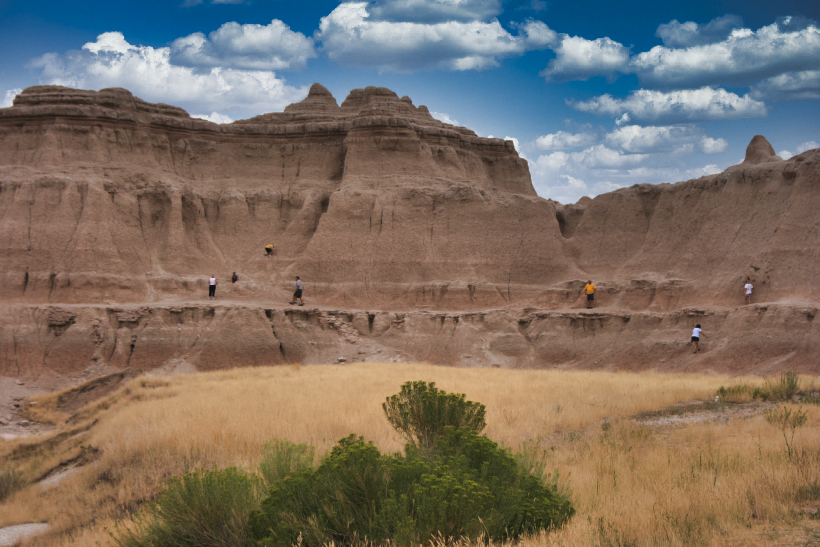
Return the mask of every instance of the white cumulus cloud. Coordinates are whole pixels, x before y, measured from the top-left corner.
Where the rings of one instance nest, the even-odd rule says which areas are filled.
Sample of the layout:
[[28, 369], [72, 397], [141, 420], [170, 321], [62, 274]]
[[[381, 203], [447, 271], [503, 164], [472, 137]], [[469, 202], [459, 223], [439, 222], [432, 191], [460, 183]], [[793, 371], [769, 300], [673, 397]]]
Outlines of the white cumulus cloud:
[[587, 170], [582, 167], [570, 166], [562, 162], [552, 161], [557, 157], [569, 158], [565, 152], [556, 152], [547, 156], [542, 156], [534, 161], [530, 161], [530, 168], [534, 187], [540, 196], [563, 203], [574, 203], [584, 196], [594, 197], [599, 194], [612, 191], [625, 186], [606, 179], [607, 173], [603, 173]]
[[456, 126], [460, 126], [459, 122], [445, 113], [436, 112], [430, 112], [431, 116], [436, 119], [445, 123]]
[[627, 71], [630, 55], [629, 48], [607, 37], [590, 40], [581, 37], [562, 35], [559, 44], [551, 49], [555, 50], [556, 56], [540, 74], [548, 81], [586, 80], [597, 75], [603, 75], [610, 79], [614, 79], [617, 73]]
[[725, 15], [715, 19], [704, 25], [691, 21], [681, 23], [676, 20], [666, 24], [660, 24], [656, 32], [656, 36], [662, 39], [665, 46], [672, 48], [682, 48], [713, 43], [722, 41], [728, 37], [732, 31], [743, 26], [742, 18], [735, 15]]
[[257, 70], [271, 70], [300, 69], [304, 67], [308, 59], [316, 57], [313, 40], [298, 32], [294, 32], [282, 21], [275, 19], [268, 25], [249, 24], [241, 25], [235, 22], [226, 23], [206, 37], [204, 33], [198, 32], [174, 40], [171, 46], [170, 62], [176, 65], [196, 67], [215, 67]]
[[593, 196], [622, 187], [643, 183], [676, 182], [718, 173], [722, 169], [716, 164], [697, 166], [698, 157], [695, 153], [715, 153], [726, 150], [728, 143], [723, 139], [716, 139], [706, 136], [703, 129], [693, 126], [654, 126], [644, 127], [632, 125], [617, 128], [603, 137], [604, 144], [596, 144], [576, 152], [556, 151], [541, 155], [529, 162], [533, 184], [540, 196], [556, 200], [562, 203], [573, 203], [584, 195]]
[[410, 22], [430, 24], [451, 21], [467, 22], [472, 21], [482, 21], [495, 17], [502, 12], [501, 0], [378, 0], [370, 5], [369, 12], [372, 20], [377, 21], [404, 22]]
[[728, 142], [722, 138], [715, 139], [705, 136], [699, 142], [700, 149], [707, 154], [723, 153], [728, 147]]
[[681, 173], [684, 175], [681, 180], [686, 180], [703, 177], [719, 173], [722, 171], [716, 164], [709, 164], [704, 166], [685, 170]]
[[641, 122], [657, 122], [674, 123], [725, 120], [766, 116], [768, 112], [764, 103], [752, 98], [747, 94], [742, 97], [722, 89], [704, 88], [689, 90], [678, 90], [666, 92], [642, 89], [634, 91], [625, 99], [617, 99], [607, 94], [582, 102], [568, 101], [569, 105], [581, 111], [616, 117], [628, 113], [631, 119]]
[[787, 160], [794, 156], [802, 153], [809, 150], [820, 148], [820, 144], [814, 141], [808, 141], [802, 143], [796, 147], [796, 151], [794, 154], [788, 150], [782, 150], [776, 154], [782, 158], [782, 159]]
[[699, 141], [704, 138], [702, 129], [692, 126], [645, 126], [630, 125], [619, 127], [605, 136], [605, 141], [608, 146], [630, 153], [668, 152], [679, 151], [688, 151], [687, 146]]
[[282, 110], [286, 105], [303, 99], [307, 94], [307, 87], [294, 88], [270, 71], [228, 69], [216, 67], [200, 72], [190, 67], [177, 66], [170, 62], [170, 47], [156, 48], [148, 46], [136, 46], [128, 43], [119, 31], [101, 34], [96, 41], [85, 44], [82, 51], [72, 51], [64, 54], [50, 53], [33, 60], [28, 66], [42, 70], [39, 79], [41, 84], [52, 84], [89, 89], [98, 89], [108, 87], [124, 87], [140, 98], [153, 102], [162, 102], [180, 106], [190, 111], [235, 111], [250, 114]]
[[231, 117], [221, 114], [217, 112], [213, 112], [210, 114], [192, 114], [191, 117], [205, 120], [210, 121], [214, 123], [221, 124], [228, 124], [234, 121]]
[[648, 156], [645, 154], [627, 153], [609, 148], [606, 145], [600, 144], [591, 147], [580, 152], [575, 152], [570, 154], [572, 161], [583, 165], [588, 169], [613, 168], [621, 168], [642, 163]]
[[814, 141], [807, 141], [797, 146], [796, 150], [798, 155], [806, 151], [815, 149], [820, 148], [820, 144]]
[[6, 90], [3, 100], [0, 103], [0, 108], [5, 108], [13, 106], [13, 101], [16, 95], [22, 92], [22, 89], [16, 89]]
[[519, 34], [512, 35], [502, 27], [498, 20], [484, 21], [465, 21], [451, 20], [433, 23], [406, 21], [376, 20], [370, 17], [368, 2], [349, 2], [340, 4], [328, 15], [321, 19], [319, 31], [314, 35], [322, 42], [324, 51], [331, 60], [347, 65], [370, 67], [399, 72], [433, 69], [462, 70], [480, 70], [497, 66], [500, 58], [520, 55], [529, 50], [545, 48], [557, 35], [542, 22], [532, 20], [516, 25]]
[[779, 102], [798, 100], [813, 100], [820, 99], [820, 70], [809, 70], [805, 71], [797, 71], [784, 73], [764, 80], [752, 87], [751, 94], [755, 99]]
[[545, 151], [562, 150], [589, 146], [593, 144], [597, 141], [597, 136], [589, 133], [581, 133], [575, 134], [563, 131], [558, 132], [537, 137], [535, 140], [535, 146], [540, 149]]
[[666, 87], [671, 86], [694, 87], [706, 85], [749, 85], [759, 80], [789, 71], [814, 70], [820, 68], [820, 30], [813, 24], [799, 25], [796, 30], [789, 25], [791, 19], [781, 21], [761, 28], [756, 31], [744, 28], [735, 28], [723, 41], [680, 48], [657, 46], [633, 57], [630, 63], [631, 68], [638, 76], [642, 85]]

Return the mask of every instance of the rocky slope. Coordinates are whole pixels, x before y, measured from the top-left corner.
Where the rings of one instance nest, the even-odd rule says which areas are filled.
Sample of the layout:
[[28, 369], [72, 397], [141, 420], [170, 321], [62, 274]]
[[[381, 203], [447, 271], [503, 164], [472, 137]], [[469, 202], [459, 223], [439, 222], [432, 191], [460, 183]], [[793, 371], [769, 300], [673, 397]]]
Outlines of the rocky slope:
[[[743, 163], [717, 175], [675, 184], [637, 185], [565, 206], [536, 196], [525, 163], [510, 142], [484, 138], [432, 118], [426, 108], [383, 88], [356, 89], [340, 104], [317, 83], [304, 101], [277, 112], [223, 126], [191, 118], [178, 107], [145, 103], [121, 88], [91, 92], [46, 85], [27, 89], [0, 116], [0, 375], [28, 377], [91, 375], [126, 368], [208, 368], [269, 363], [334, 361], [338, 359], [422, 359], [440, 363], [512, 366], [565, 366], [766, 372], [788, 368], [820, 372], [820, 331], [813, 321], [820, 296], [820, 149], [782, 161], [763, 137], [753, 138]], [[692, 358], [685, 343], [693, 323], [700, 321], [710, 336], [705, 353]], [[287, 310], [294, 275], [304, 279], [310, 309]], [[597, 310], [585, 312], [579, 291], [588, 277], [598, 285]], [[743, 307], [742, 284], [749, 276], [759, 305]], [[209, 275], [219, 277], [218, 303], [204, 300]], [[261, 249], [270, 242], [277, 246], [273, 258], [265, 258]], [[227, 281], [234, 270], [241, 276], [237, 284]]]

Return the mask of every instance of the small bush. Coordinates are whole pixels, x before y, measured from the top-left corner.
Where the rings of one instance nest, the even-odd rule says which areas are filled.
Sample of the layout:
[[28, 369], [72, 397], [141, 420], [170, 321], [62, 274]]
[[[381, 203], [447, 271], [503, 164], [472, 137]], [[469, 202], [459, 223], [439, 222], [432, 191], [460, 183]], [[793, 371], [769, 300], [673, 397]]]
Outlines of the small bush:
[[134, 531], [118, 529], [112, 538], [118, 547], [242, 547], [245, 543], [245, 533], [249, 513], [258, 506], [264, 493], [260, 479], [235, 468], [220, 470], [199, 471], [187, 474], [181, 479], [173, 479], [146, 513], [136, 519], [137, 525]]
[[782, 372], [779, 379], [765, 378], [763, 391], [768, 395], [767, 400], [782, 401], [790, 400], [799, 390], [800, 379], [798, 373], [791, 371]]
[[762, 398], [762, 394], [760, 389], [746, 384], [739, 384], [726, 387], [721, 386], [717, 391], [717, 394], [722, 401], [730, 403], [743, 403], [748, 402], [757, 398]]
[[435, 383], [417, 382], [406, 382], [402, 387], [400, 393], [387, 398], [383, 406], [387, 419], [397, 432], [417, 447], [432, 448], [435, 438], [441, 435], [446, 427], [466, 428], [480, 433], [486, 426], [484, 405], [466, 400], [465, 394], [449, 394], [436, 388]]
[[266, 484], [270, 485], [291, 475], [303, 472], [315, 468], [315, 448], [306, 444], [296, 444], [286, 440], [276, 439], [263, 447], [263, 458], [259, 465], [259, 470]]
[[25, 485], [22, 474], [17, 470], [11, 467], [6, 467], [0, 474], [0, 503], [9, 497], [14, 493], [19, 490]]

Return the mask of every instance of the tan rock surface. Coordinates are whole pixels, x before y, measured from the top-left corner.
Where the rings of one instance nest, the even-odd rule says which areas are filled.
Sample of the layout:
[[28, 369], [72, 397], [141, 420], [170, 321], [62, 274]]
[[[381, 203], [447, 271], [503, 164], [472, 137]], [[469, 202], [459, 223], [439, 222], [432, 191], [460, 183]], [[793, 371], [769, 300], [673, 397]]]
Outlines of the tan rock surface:
[[[565, 206], [536, 196], [526, 163], [507, 140], [479, 138], [470, 130], [435, 121], [426, 108], [385, 88], [354, 89], [340, 106], [326, 88], [314, 83], [306, 100], [278, 112], [224, 125], [193, 119], [178, 107], [148, 104], [122, 89], [87, 91], [51, 86], [28, 88], [0, 117], [0, 375], [34, 377], [52, 373], [75, 379], [124, 369], [201, 370], [228, 366], [365, 359], [423, 359], [439, 363], [512, 366], [768, 372], [788, 368], [820, 372], [820, 335], [813, 321], [820, 298], [820, 149], [782, 161], [761, 135], [751, 140], [744, 163], [719, 174], [677, 184], [637, 185]], [[707, 352], [692, 358], [684, 343], [698, 320], [709, 335]], [[309, 310], [288, 308], [294, 275], [303, 277]], [[581, 288], [588, 277], [599, 287], [594, 312], [582, 311]], [[743, 307], [742, 285], [747, 276], [753, 281], [757, 305]], [[204, 300], [209, 275], [218, 276], [217, 302]], [[263, 257], [263, 247], [275, 243], [274, 257]]]

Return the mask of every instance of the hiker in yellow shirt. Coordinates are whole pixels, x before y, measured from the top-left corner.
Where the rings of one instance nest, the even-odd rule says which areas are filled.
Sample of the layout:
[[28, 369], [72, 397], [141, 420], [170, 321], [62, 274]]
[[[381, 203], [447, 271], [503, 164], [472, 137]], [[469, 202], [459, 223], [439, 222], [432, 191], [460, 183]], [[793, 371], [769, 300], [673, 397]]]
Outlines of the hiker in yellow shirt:
[[582, 292], [586, 294], [587, 298], [587, 309], [592, 309], [594, 306], [594, 294], [596, 288], [590, 279], [585, 286]]
[[274, 245], [272, 244], [270, 244], [265, 247], [265, 256], [267, 257], [271, 257], [274, 249]]

